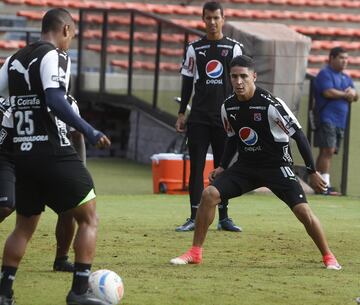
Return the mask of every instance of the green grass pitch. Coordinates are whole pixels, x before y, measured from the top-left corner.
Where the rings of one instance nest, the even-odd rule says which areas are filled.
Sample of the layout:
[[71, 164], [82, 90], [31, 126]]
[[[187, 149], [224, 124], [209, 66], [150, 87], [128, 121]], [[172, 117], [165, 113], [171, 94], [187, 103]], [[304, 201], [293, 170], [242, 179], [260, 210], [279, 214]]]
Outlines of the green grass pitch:
[[[210, 228], [204, 249], [204, 259], [202, 265], [170, 266], [169, 259], [182, 253], [191, 245], [192, 233], [177, 233], [173, 230], [189, 216], [188, 196], [174, 195], [152, 195], [151, 167], [122, 160], [96, 160], [88, 161], [89, 169], [93, 174], [98, 194], [98, 211], [100, 222], [96, 257], [93, 266], [93, 270], [104, 268], [114, 270], [123, 278], [125, 286], [123, 305], [318, 305], [355, 305], [355, 298], [360, 296], [360, 257], [359, 253], [360, 207], [358, 198], [309, 196], [312, 207], [321, 220], [328, 237], [330, 245], [343, 267], [339, 272], [323, 269], [320, 254], [288, 208], [273, 195], [247, 195], [230, 201], [230, 215], [236, 223], [243, 227], [244, 233], [217, 232], [215, 222]], [[56, 215], [48, 209], [43, 216], [20, 267], [14, 287], [17, 305], [63, 305], [71, 283], [72, 274], [55, 273], [51, 271], [55, 248], [54, 232]], [[11, 216], [0, 227], [0, 246], [13, 227], [15, 217]]]

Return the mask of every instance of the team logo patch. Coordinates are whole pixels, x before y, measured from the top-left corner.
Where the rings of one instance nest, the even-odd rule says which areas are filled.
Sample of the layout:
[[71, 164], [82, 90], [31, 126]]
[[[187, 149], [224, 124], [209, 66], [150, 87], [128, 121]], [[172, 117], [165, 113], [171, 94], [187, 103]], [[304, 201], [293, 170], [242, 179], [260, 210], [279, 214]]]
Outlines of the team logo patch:
[[223, 49], [221, 53], [221, 56], [226, 57], [228, 55], [229, 51], [230, 50], [224, 49]]
[[254, 113], [254, 121], [257, 121], [258, 122], [262, 120], [262, 118], [261, 113]]
[[244, 127], [239, 130], [239, 136], [242, 142], [246, 144], [247, 145], [252, 146], [256, 144], [258, 140], [258, 135], [254, 130], [249, 127]]
[[217, 60], [212, 60], [208, 62], [206, 66], [206, 72], [207, 76], [213, 79], [215, 78], [219, 78], [223, 73], [223, 67], [222, 63]]

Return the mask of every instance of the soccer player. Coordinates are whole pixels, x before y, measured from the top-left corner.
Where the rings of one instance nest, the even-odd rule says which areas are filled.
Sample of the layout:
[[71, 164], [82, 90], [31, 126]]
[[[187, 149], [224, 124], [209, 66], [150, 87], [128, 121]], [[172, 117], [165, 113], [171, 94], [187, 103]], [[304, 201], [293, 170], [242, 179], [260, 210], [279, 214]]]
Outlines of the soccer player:
[[[202, 19], [206, 28], [206, 35], [200, 39], [189, 44], [181, 71], [182, 81], [181, 103], [176, 124], [176, 131], [182, 133], [187, 129], [188, 147], [190, 159], [190, 168], [189, 189], [191, 214], [184, 224], [175, 229], [179, 232], [190, 231], [194, 230], [196, 214], [204, 186], [204, 180], [203, 173], [205, 165], [207, 152], [210, 144], [214, 155], [214, 167], [218, 166], [222, 155], [226, 136], [221, 123], [221, 106], [223, 102], [231, 93], [231, 87], [228, 79], [230, 62], [232, 58], [243, 53], [241, 44], [223, 35], [222, 30], [224, 23], [224, 13], [220, 2], [206, 2], [203, 7]], [[223, 201], [219, 206], [219, 218], [218, 229], [236, 232], [240, 232], [241, 228], [235, 225], [228, 215], [227, 201]], [[192, 109], [186, 124], [185, 112], [194, 88], [194, 95], [192, 101]]]
[[19, 264], [25, 252], [26, 247], [34, 232], [45, 204], [58, 213], [70, 211], [78, 226], [74, 242], [75, 261], [72, 285], [66, 299], [67, 305], [105, 305], [105, 302], [95, 297], [88, 289], [88, 279], [95, 251], [98, 220], [96, 212], [96, 204], [93, 181], [89, 173], [76, 153], [67, 136], [67, 125], [74, 127], [84, 135], [90, 143], [100, 148], [110, 147], [110, 141], [104, 134], [94, 128], [74, 113], [66, 98], [70, 73], [70, 60], [66, 52], [75, 34], [75, 24], [69, 12], [60, 8], [48, 10], [42, 20], [41, 40], [23, 48], [7, 59], [0, 71], [0, 93], [6, 92], [9, 97], [14, 121], [13, 136], [13, 150], [16, 178], [16, 225], [5, 244], [1, 269], [2, 275], [0, 283], [0, 305], [14, 304], [12, 287]]
[[[11, 137], [12, 127], [12, 123], [8, 116], [10, 113], [6, 112], [8, 105], [7, 101], [0, 97], [0, 108], [1, 124], [0, 133], [1, 137], [0, 142], [0, 223], [14, 211], [15, 207], [15, 171], [12, 156], [12, 142]], [[55, 260], [53, 266], [53, 271], [73, 272], [74, 266], [68, 259], [68, 254], [75, 230], [75, 222], [72, 216], [65, 212], [58, 215], [55, 234], [57, 243]], [[82, 147], [84, 144], [82, 134], [76, 131], [73, 131], [81, 134], [74, 137], [73, 144], [83, 160], [84, 150]], [[78, 109], [74, 106], [72, 106], [75, 112], [78, 113]]]
[[[171, 260], [172, 264], [202, 263], [202, 249], [208, 229], [214, 218], [215, 208], [221, 201], [236, 197], [255, 189], [264, 186], [268, 187], [275, 195], [285, 202], [300, 221], [322, 254], [326, 268], [338, 270], [342, 268], [330, 250], [324, 233], [319, 221], [308, 205], [305, 194], [292, 169], [293, 161], [289, 145], [289, 136], [294, 139], [304, 160], [313, 188], [321, 191], [326, 188], [326, 184], [319, 173], [315, 171], [315, 167], [309, 144], [296, 118], [283, 101], [255, 85], [256, 75], [254, 68], [254, 61], [249, 57], [242, 55], [233, 59], [230, 66], [230, 77], [234, 92], [225, 102], [222, 108], [222, 119], [228, 138], [220, 166], [215, 169], [211, 174], [212, 185], [208, 186], [203, 192], [200, 206], [197, 215], [192, 248], [184, 254]], [[231, 167], [227, 168], [236, 150], [238, 151], [238, 159]]]

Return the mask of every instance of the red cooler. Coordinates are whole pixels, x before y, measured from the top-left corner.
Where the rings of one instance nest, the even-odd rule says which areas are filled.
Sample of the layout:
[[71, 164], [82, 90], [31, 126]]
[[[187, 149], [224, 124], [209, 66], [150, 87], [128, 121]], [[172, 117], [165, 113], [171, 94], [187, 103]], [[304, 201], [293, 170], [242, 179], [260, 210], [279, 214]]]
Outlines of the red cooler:
[[[161, 153], [159, 154], [155, 154], [151, 157], [152, 163], [153, 185], [153, 192], [156, 193], [181, 194], [188, 194], [188, 188], [190, 169], [190, 162], [188, 158], [182, 154], [168, 153]], [[211, 170], [213, 170], [213, 154], [207, 154], [204, 172], [204, 182], [205, 188], [209, 183], [208, 176]]]

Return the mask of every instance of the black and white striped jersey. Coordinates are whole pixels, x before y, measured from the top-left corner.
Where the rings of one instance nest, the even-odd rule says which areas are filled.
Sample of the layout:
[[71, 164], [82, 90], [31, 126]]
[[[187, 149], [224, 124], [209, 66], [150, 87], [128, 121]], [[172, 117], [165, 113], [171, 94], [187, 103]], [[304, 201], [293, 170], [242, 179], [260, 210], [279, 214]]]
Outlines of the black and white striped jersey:
[[65, 155], [75, 153], [70, 141], [67, 136], [67, 125], [51, 113], [45, 102], [44, 91], [48, 88], [61, 88], [68, 89], [70, 74], [70, 59], [66, 53], [56, 49], [51, 43], [39, 41], [28, 46], [20, 50], [8, 59], [4, 65], [7, 70], [9, 98], [11, 103], [14, 122], [13, 141], [14, 155], [31, 155], [35, 154], [56, 155]]
[[221, 126], [220, 114], [221, 106], [224, 100], [231, 94], [232, 90], [229, 75], [230, 70], [229, 67], [231, 60], [235, 57], [243, 54], [243, 46], [238, 42], [225, 36], [221, 40], [211, 41], [204, 37], [189, 44], [182, 66], [181, 74], [185, 76], [194, 78], [195, 86], [194, 95], [192, 101], [192, 110], [189, 118], [189, 122], [209, 123], [209, 119], [214, 119]]
[[292, 165], [293, 161], [289, 144], [289, 139], [295, 132], [301, 128], [300, 124], [284, 101], [274, 96], [264, 89], [257, 87], [254, 96], [248, 101], [239, 101], [235, 94], [231, 96], [225, 101], [221, 111], [222, 119], [224, 127], [229, 138], [236, 137], [239, 156], [239, 162], [243, 163], [246, 165], [258, 167], [275, 167], [283, 165]]

